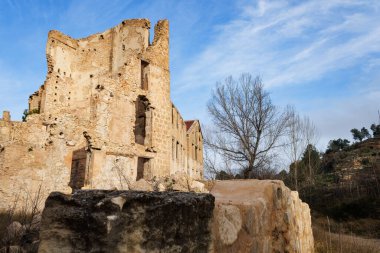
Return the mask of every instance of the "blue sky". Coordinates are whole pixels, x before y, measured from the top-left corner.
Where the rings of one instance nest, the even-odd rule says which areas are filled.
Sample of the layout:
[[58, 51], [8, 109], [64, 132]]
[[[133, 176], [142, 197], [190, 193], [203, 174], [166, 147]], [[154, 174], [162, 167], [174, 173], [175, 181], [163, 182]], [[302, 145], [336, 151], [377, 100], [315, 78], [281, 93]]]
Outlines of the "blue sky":
[[0, 110], [10, 110], [14, 119], [20, 119], [22, 112], [27, 106], [27, 99], [44, 81], [46, 74], [45, 46], [48, 31], [54, 29], [78, 39], [107, 29], [128, 18], [150, 18], [153, 27], [157, 20], [165, 18], [170, 21], [170, 56], [172, 99], [181, 112], [185, 119], [199, 118], [204, 123], [210, 123], [206, 107], [212, 89], [217, 81], [221, 81], [229, 75], [237, 76], [244, 72], [260, 75], [275, 104], [282, 106], [293, 104], [301, 114], [309, 116], [320, 130], [320, 148], [325, 148], [328, 140], [341, 137], [350, 138], [350, 128], [368, 126], [377, 121], [377, 111], [380, 107], [380, 0], [369, 0], [265, 1], [182, 0], [122, 1], [65, 1], [61, 0], [41, 1], [27, 1], [1, 0], [0, 5]]

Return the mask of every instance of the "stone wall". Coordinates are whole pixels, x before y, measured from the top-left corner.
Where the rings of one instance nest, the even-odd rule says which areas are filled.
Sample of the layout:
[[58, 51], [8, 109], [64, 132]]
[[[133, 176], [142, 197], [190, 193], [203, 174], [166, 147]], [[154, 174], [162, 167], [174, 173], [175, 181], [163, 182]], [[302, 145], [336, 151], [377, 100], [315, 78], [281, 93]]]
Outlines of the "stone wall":
[[200, 123], [197, 119], [192, 121], [187, 121], [185, 122], [187, 129], [187, 136], [186, 134], [187, 142], [187, 166], [188, 170], [187, 172], [191, 177], [198, 178], [203, 178], [203, 138]]
[[[145, 19], [124, 20], [121, 24], [106, 31], [81, 39], [74, 39], [57, 31], [49, 32], [46, 50], [48, 69], [47, 77], [43, 85], [29, 97], [29, 115], [26, 122], [11, 121], [9, 113], [5, 113], [0, 123], [0, 197], [5, 200], [0, 205], [0, 209], [7, 207], [17, 193], [31, 191], [42, 185], [47, 194], [51, 191], [56, 190], [68, 193], [73, 186], [80, 185], [72, 182], [83, 182], [82, 188], [127, 189], [130, 183], [142, 178], [149, 179], [166, 176], [179, 171], [183, 173], [194, 170], [199, 172], [193, 175], [199, 177], [203, 171], [203, 161], [199, 159], [198, 163], [171, 162], [173, 157], [172, 147], [173, 139], [181, 140], [182, 150], [182, 160], [187, 160], [187, 130], [184, 122], [177, 110], [177, 119], [182, 119], [179, 123], [184, 131], [178, 132], [178, 128], [173, 125], [173, 107], [170, 96], [169, 47], [169, 25], [167, 20], [160, 21], [155, 25], [153, 42], [149, 42], [150, 22]], [[86, 151], [79, 162], [74, 155], [82, 150]]]

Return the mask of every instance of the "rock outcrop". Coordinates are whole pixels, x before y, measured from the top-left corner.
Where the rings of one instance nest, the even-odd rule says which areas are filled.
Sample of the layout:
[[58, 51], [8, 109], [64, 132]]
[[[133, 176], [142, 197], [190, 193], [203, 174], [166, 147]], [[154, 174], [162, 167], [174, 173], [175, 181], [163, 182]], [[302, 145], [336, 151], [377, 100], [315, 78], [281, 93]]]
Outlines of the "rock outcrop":
[[41, 242], [39, 252], [183, 252], [207, 252], [211, 253], [236, 252], [253, 252], [268, 253], [272, 252], [303, 253], [310, 253], [314, 251], [309, 207], [299, 199], [297, 193], [291, 191], [280, 181], [262, 180], [232, 180], [230, 181], [216, 181], [209, 184], [211, 194], [169, 191], [157, 192], [89, 190], [79, 191], [72, 195], [67, 195], [55, 192], [48, 197], [43, 215], [40, 236]]
[[110, 252], [114, 253], [123, 252], [207, 252], [209, 247], [211, 235], [210, 227], [215, 198], [209, 194], [199, 194], [183, 192], [155, 192], [121, 191], [89, 190], [87, 191], [79, 191], [72, 195], [68, 195], [56, 192], [52, 193], [47, 200], [43, 215], [40, 236], [40, 242], [39, 253], [92, 252]]
[[311, 224], [310, 210], [307, 204], [302, 202], [299, 198], [297, 192], [292, 191], [284, 185], [282, 181], [266, 180], [227, 180], [225, 181], [215, 181], [210, 192], [215, 198], [215, 203], [213, 229], [213, 252], [223, 253], [224, 252], [274, 252], [303, 253], [314, 252], [314, 245]]

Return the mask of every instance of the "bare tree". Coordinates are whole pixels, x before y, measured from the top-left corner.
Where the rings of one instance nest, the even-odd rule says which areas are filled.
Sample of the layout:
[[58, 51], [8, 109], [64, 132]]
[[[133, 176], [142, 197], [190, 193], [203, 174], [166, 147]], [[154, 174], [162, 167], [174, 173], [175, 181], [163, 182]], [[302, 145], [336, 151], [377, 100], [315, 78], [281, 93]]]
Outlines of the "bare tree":
[[205, 141], [204, 154], [204, 161], [205, 177], [213, 180], [217, 179], [218, 175], [223, 172], [224, 172], [232, 177], [236, 174], [236, 171], [233, 169], [234, 165], [230, 160], [225, 158], [225, 157], [220, 155], [216, 150], [208, 145], [209, 141], [206, 141], [211, 139], [214, 133], [213, 129], [203, 124], [202, 130]]
[[313, 147], [315, 146], [317, 142], [319, 137], [318, 132], [315, 126], [311, 120], [307, 117], [301, 118], [299, 114], [295, 111], [294, 107], [289, 107], [289, 121], [287, 134], [285, 138], [285, 150], [289, 157], [293, 171], [293, 177], [295, 189], [298, 190], [299, 169], [299, 165], [302, 155], [304, 155], [303, 162], [304, 167], [309, 172], [304, 174], [308, 176], [309, 182], [313, 182], [313, 176], [316, 164], [312, 164], [311, 156], [313, 151]]
[[272, 155], [271, 151], [280, 146], [279, 142], [280, 138], [284, 133], [287, 127], [289, 116], [286, 110], [283, 111], [273, 105], [268, 92], [264, 90], [262, 82], [259, 77], [254, 78], [249, 74], [242, 74], [238, 80], [229, 77], [222, 83], [217, 83], [216, 88], [208, 105], [208, 110], [214, 123], [213, 134], [208, 136], [205, 140], [206, 147], [210, 148], [214, 150], [223, 157], [236, 163], [243, 169], [244, 178], [248, 178], [259, 177], [260, 173], [270, 164]]
[[212, 180], [219, 179], [222, 174], [226, 175], [229, 177], [234, 178], [237, 173], [238, 175], [238, 171], [234, 170], [234, 163], [219, 154], [214, 150], [210, 148], [205, 147], [204, 152], [204, 159], [205, 177]]
[[288, 133], [286, 137], [286, 144], [285, 146], [291, 162], [291, 165], [293, 165], [294, 175], [293, 174], [295, 189], [298, 190], [298, 163], [303, 153], [306, 148], [307, 144], [305, 140], [305, 134], [303, 121], [293, 107], [289, 107], [290, 114], [288, 128]]
[[[41, 214], [43, 205], [46, 198], [46, 193], [40, 183], [37, 189], [32, 190], [27, 188], [19, 189], [14, 196], [14, 200], [11, 206], [6, 211], [6, 216], [0, 215], [0, 225], [4, 230], [0, 232], [0, 247], [6, 252], [13, 252], [11, 249], [12, 246], [21, 246], [20, 252], [29, 252], [24, 247], [28, 248], [32, 242], [38, 240]], [[16, 225], [20, 223], [20, 227]]]
[[119, 164], [119, 159], [115, 159], [113, 162], [112, 172], [113, 171], [115, 171], [117, 176], [118, 182], [119, 180], [120, 189], [130, 189], [131, 185], [131, 183], [127, 175], [126, 174], [125, 170], [122, 165]]
[[306, 144], [306, 147], [309, 147], [309, 148], [306, 149], [308, 158], [308, 164], [307, 164], [309, 172], [309, 179], [310, 183], [314, 184], [314, 178], [315, 164], [311, 164], [311, 156], [312, 150], [310, 147], [313, 146], [315, 147], [319, 139], [319, 133], [316, 127], [312, 121], [308, 117], [304, 117], [303, 122], [303, 128], [304, 136]]

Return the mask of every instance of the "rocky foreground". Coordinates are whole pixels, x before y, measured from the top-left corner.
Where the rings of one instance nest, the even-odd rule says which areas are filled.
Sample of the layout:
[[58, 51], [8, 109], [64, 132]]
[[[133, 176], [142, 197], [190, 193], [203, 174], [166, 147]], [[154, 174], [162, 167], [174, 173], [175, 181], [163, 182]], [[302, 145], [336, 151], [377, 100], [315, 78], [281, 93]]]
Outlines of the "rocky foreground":
[[300, 200], [296, 192], [292, 192], [279, 181], [239, 180], [237, 181], [216, 181], [209, 185], [211, 194], [169, 191], [161, 192], [86, 190], [79, 191], [72, 195], [54, 192], [47, 199], [42, 218], [39, 253], [70, 252], [204, 252], [300, 252], [305, 253], [315, 251], [311, 226], [310, 211], [307, 205]]

